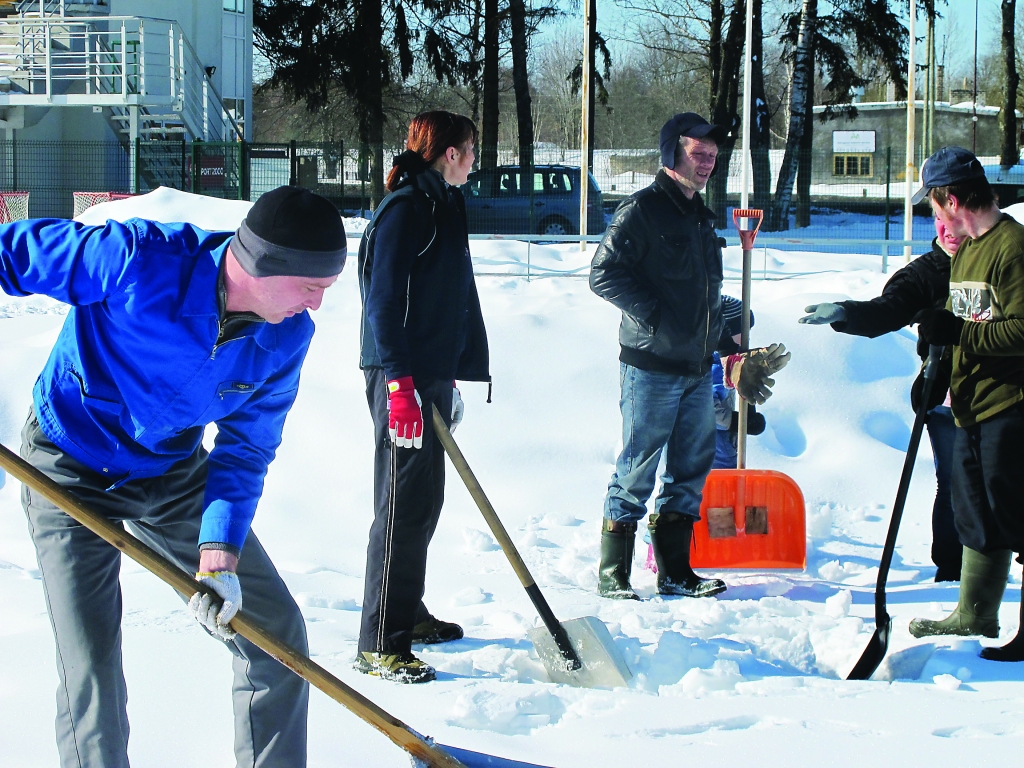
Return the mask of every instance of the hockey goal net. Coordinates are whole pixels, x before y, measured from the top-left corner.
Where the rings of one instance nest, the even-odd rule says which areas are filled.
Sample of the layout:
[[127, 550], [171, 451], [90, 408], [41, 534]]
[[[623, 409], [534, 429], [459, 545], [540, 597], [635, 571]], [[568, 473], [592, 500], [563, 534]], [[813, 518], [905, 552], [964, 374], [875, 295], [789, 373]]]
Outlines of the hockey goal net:
[[97, 204], [128, 198], [132, 194], [109, 192], [73, 192], [74, 206], [74, 212], [73, 217], [77, 218], [82, 213], [89, 208]]
[[25, 191], [0, 191], [0, 223], [7, 223], [27, 219], [29, 216], [29, 192]]

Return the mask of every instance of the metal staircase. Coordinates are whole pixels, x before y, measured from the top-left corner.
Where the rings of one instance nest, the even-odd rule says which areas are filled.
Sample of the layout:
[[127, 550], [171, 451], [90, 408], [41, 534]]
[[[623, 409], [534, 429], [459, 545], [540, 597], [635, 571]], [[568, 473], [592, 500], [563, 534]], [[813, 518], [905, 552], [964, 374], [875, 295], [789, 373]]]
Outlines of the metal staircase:
[[[148, 140], [221, 142], [242, 140], [242, 131], [224, 105], [192, 47], [177, 22], [150, 18], [101, 15], [102, 6], [58, 0], [24, 0], [18, 3], [0, 3], [0, 17], [7, 5], [17, 12], [0, 19], [0, 108], [89, 106], [102, 113], [122, 143], [132, 153], [133, 179], [150, 189], [161, 184], [179, 185], [181, 163], [169, 161], [170, 154]], [[76, 15], [83, 9], [93, 15]]]

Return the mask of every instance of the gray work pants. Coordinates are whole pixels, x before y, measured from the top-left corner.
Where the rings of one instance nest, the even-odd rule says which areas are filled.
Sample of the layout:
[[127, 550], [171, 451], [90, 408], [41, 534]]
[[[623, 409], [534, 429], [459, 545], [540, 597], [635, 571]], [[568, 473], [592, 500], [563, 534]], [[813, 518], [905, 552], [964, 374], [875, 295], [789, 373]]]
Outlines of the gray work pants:
[[[56, 643], [59, 684], [57, 692], [57, 742], [62, 768], [125, 768], [128, 764], [127, 690], [122, 670], [121, 628], [120, 552], [25, 486], [21, 496], [35, 548]], [[199, 536], [208, 456], [202, 448], [162, 476], [128, 482], [112, 491], [105, 490], [111, 482], [58, 450], [41, 431], [33, 414], [22, 431], [22, 457], [91, 507], [115, 521], [124, 522], [136, 537], [191, 574], [197, 571]], [[308, 686], [302, 679], [240, 636], [226, 644], [233, 654], [233, 695], [236, 764], [240, 768], [302, 768], [306, 763], [306, 726]], [[305, 627], [301, 613], [259, 541], [250, 532], [237, 568], [246, 613], [293, 648], [307, 654]], [[190, 682], [198, 701], [203, 697], [198, 680]]]

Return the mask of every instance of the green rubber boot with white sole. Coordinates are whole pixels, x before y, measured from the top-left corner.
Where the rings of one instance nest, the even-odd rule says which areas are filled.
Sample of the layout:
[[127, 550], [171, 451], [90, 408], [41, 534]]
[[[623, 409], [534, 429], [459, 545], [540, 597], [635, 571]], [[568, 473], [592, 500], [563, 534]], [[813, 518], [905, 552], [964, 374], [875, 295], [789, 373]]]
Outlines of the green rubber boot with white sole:
[[964, 546], [958, 606], [949, 616], [942, 620], [914, 619], [910, 622], [909, 631], [915, 637], [940, 636], [944, 635], [997, 637], [999, 632], [998, 611], [1008, 579], [1012, 554], [1011, 550], [1001, 550], [986, 555]]

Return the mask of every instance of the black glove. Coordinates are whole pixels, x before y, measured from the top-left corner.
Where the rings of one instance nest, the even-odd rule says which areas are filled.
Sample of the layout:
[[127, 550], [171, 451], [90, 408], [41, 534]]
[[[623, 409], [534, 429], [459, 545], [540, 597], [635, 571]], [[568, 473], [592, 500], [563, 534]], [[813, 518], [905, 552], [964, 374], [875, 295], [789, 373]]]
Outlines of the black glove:
[[[764, 416], [756, 411], [754, 405], [748, 404], [747, 434], [751, 436], [756, 436], [762, 434], [766, 427], [766, 422]], [[729, 429], [730, 434], [734, 436], [738, 433], [738, 412], [733, 412], [731, 418]]]
[[[949, 388], [952, 368], [952, 347], [945, 347], [941, 356], [936, 370], [935, 379], [930, 397], [925, 410], [930, 411], [944, 402]], [[911, 403], [915, 414], [920, 407], [924, 388], [923, 370], [912, 384], [911, 393]]]
[[965, 321], [948, 310], [944, 309], [925, 309], [916, 314], [912, 321], [918, 324], [918, 332], [921, 338], [931, 345], [945, 346], [950, 345], [959, 345], [962, 331]]

